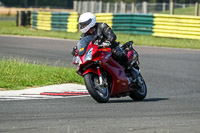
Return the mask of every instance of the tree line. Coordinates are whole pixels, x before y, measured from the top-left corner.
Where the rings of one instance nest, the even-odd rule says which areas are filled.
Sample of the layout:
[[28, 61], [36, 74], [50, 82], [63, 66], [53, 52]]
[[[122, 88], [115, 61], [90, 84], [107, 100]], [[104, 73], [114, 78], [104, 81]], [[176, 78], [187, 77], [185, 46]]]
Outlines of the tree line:
[[0, 0], [0, 2], [1, 2], [5, 5], [3, 6], [12, 7], [46, 7], [59, 8], [63, 8], [72, 9], [73, 7], [73, 0]]

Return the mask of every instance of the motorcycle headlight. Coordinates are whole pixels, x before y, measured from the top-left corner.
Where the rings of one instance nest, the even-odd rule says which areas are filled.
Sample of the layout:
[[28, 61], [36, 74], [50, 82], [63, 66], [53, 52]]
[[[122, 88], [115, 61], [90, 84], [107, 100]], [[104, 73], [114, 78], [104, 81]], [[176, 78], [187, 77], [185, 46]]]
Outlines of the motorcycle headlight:
[[74, 63], [77, 64], [78, 64], [80, 59], [79, 56], [75, 56], [77, 57], [74, 57]]
[[77, 57], [74, 57], [74, 64], [78, 65], [82, 64], [82, 62], [79, 56], [75, 56]]
[[78, 65], [82, 64], [82, 62], [80, 58], [79, 59]]
[[93, 48], [90, 48], [86, 54], [85, 59], [85, 61], [93, 59], [92, 58], [92, 54]]

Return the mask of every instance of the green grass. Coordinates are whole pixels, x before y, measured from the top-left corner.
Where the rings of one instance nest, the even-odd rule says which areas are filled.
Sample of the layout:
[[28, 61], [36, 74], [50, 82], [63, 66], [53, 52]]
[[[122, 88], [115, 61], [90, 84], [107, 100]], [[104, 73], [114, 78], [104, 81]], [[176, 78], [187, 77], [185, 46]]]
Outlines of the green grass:
[[16, 22], [14, 21], [0, 21], [0, 34], [15, 35], [29, 36], [33, 36], [50, 37], [60, 38], [69, 39], [78, 40], [80, 35], [80, 33], [75, 33], [59, 32], [48, 31], [36, 30], [31, 28], [25, 27], [21, 27], [23, 26], [18, 27], [16, 26]]
[[[174, 9], [174, 14], [177, 15], [193, 15], [194, 17], [195, 13], [195, 6], [189, 6], [191, 7], [179, 8]], [[170, 11], [165, 11], [167, 12], [159, 12], [162, 14], [170, 14]], [[199, 8], [200, 10], [200, 5]]]
[[0, 88], [11, 89], [11, 90], [22, 89], [29, 87], [43, 86], [56, 84], [67, 83], [73, 83], [84, 84], [83, 79], [82, 77], [77, 74], [76, 75], [76, 70], [73, 68], [54, 67], [46, 65], [36, 64], [32, 64], [28, 63], [28, 61], [20, 59], [0, 59]]
[[[167, 38], [150, 36], [140, 35], [136, 35], [122, 34], [116, 33], [118, 39], [116, 40], [122, 43], [124, 43], [130, 40], [133, 40], [137, 46], [138, 45], [153, 46], [166, 47], [183, 48], [200, 49], [200, 40], [184, 39], [179, 39]], [[52, 31], [48, 31], [36, 30], [31, 28], [25, 27], [16, 27], [15, 22], [16, 21], [0, 21], [0, 34], [13, 35], [32, 36], [51, 37], [58, 38], [69, 39], [78, 40], [80, 37], [81, 32], [76, 33], [58, 32]]]
[[200, 49], [200, 40], [184, 39], [167, 38], [159, 37], [149, 36], [133, 35], [126, 35], [118, 34], [118, 36], [119, 40], [123, 40], [120, 42], [124, 42], [123, 43], [128, 40], [132, 40], [134, 41], [136, 45], [151, 46], [164, 47], [181, 48], [198, 49]]

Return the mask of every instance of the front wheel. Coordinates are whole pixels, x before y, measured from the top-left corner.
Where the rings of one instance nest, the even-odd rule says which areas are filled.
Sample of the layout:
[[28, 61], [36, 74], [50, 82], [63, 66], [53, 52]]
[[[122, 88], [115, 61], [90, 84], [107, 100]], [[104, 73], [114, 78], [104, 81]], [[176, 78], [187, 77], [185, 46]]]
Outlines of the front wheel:
[[110, 95], [109, 88], [109, 84], [107, 78], [103, 75], [102, 74], [103, 81], [103, 85], [100, 85], [99, 83], [99, 79], [98, 75], [97, 75], [93, 73], [89, 73], [84, 76], [84, 80], [86, 87], [88, 91], [94, 100], [95, 99], [97, 102], [102, 103], [107, 103], [109, 100]]
[[146, 84], [141, 74], [139, 74], [139, 78], [140, 82], [138, 82], [138, 83], [135, 87], [133, 91], [131, 92], [129, 96], [134, 100], [139, 101], [143, 100], [146, 96], [147, 94], [147, 89]]

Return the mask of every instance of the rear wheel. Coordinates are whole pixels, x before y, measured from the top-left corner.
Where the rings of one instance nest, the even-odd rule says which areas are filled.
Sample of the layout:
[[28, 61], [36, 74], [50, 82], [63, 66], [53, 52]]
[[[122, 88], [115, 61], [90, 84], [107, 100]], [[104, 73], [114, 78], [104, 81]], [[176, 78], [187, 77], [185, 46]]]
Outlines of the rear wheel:
[[109, 83], [107, 78], [102, 73], [103, 83], [101, 86], [99, 80], [99, 76], [93, 73], [89, 73], [85, 75], [84, 78], [85, 84], [88, 91], [94, 100], [95, 99], [97, 102], [102, 103], [107, 103], [109, 100], [110, 95], [109, 88]]
[[146, 84], [141, 74], [139, 74], [139, 80], [141, 81], [136, 84], [138, 85], [135, 85], [134, 89], [129, 96], [134, 100], [139, 101], [143, 100], [146, 96], [147, 94], [147, 89]]

